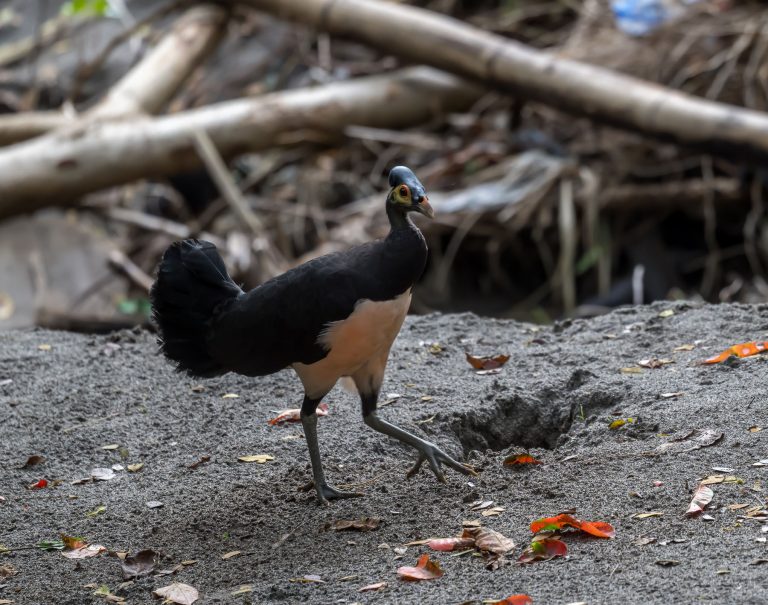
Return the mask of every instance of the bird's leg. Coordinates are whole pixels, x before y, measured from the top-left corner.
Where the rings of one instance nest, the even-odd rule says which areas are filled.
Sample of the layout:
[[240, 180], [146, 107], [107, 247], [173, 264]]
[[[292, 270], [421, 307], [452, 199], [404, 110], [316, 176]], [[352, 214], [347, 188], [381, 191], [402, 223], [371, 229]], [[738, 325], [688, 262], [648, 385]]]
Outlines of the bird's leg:
[[417, 472], [425, 460], [429, 463], [431, 470], [439, 481], [445, 484], [446, 480], [440, 464], [444, 464], [464, 474], [471, 475], [477, 475], [472, 468], [457, 461], [441, 450], [438, 446], [419, 437], [378, 417], [376, 410], [378, 393], [368, 394], [361, 394], [364, 422], [374, 430], [392, 437], [418, 450], [419, 456], [414, 466], [408, 471], [407, 476], [411, 477]]
[[322, 466], [317, 436], [317, 418], [316, 409], [322, 398], [312, 399], [305, 395], [300, 414], [305, 437], [309, 451], [314, 483], [319, 503], [325, 503], [333, 499], [360, 497], [363, 493], [341, 491], [329, 485], [326, 481]]

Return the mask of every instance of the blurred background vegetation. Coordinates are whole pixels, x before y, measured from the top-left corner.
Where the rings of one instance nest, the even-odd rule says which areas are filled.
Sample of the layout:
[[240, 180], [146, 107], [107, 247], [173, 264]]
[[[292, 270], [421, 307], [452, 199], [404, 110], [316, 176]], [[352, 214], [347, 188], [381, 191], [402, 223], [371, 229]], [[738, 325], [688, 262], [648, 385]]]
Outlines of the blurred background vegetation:
[[[413, 313], [465, 311], [542, 322], [562, 317], [599, 314], [617, 306], [668, 298], [752, 302], [768, 300], [768, 221], [763, 204], [767, 173], [759, 166], [727, 153], [713, 154], [566, 113], [548, 103], [489, 89], [464, 110], [443, 112], [408, 128], [382, 128], [350, 123], [330, 138], [299, 130], [259, 152], [227, 153], [225, 176], [201, 149], [198, 166], [92, 191], [62, 204], [55, 193], [3, 212], [0, 222], [0, 329], [39, 326], [101, 332], [148, 321], [147, 287], [163, 249], [177, 238], [192, 236], [216, 241], [235, 280], [251, 287], [309, 258], [386, 234], [383, 207], [388, 169], [397, 164], [409, 165], [426, 185], [438, 217], [433, 222], [419, 221], [430, 246], [430, 262], [413, 298]], [[417, 6], [550, 53], [621, 72], [692, 95], [763, 112], [768, 105], [768, 14], [763, 3], [704, 0], [415, 0], [396, 4]], [[17, 153], [31, 136], [67, 127], [99, 106], [130, 71], [143, 63], [196, 3], [189, 1], [133, 0], [5, 0], [0, 8], [0, 155]], [[326, 86], [414, 64], [397, 55], [398, 31], [392, 31], [392, 52], [385, 52], [267, 15], [250, 2], [221, 2], [227, 15], [169, 99], [151, 112], [163, 115], [286, 90]], [[50, 120], [21, 136], [10, 120]], [[120, 121], [145, 118], [120, 114]]]

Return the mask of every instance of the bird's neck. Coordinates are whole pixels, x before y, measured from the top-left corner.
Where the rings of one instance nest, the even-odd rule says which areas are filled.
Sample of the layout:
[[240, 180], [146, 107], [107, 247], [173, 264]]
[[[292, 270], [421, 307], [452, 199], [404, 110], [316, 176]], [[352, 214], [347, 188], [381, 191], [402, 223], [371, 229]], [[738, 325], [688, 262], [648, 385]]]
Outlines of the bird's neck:
[[387, 212], [390, 222], [391, 228], [390, 232], [383, 242], [385, 252], [383, 257], [388, 267], [387, 272], [391, 275], [390, 279], [399, 293], [409, 288], [416, 282], [423, 272], [427, 261], [427, 245], [423, 235], [407, 214], [387, 208]]
[[407, 229], [418, 230], [417, 228], [411, 220], [408, 214], [395, 208], [391, 204], [387, 204], [386, 211], [392, 231]]

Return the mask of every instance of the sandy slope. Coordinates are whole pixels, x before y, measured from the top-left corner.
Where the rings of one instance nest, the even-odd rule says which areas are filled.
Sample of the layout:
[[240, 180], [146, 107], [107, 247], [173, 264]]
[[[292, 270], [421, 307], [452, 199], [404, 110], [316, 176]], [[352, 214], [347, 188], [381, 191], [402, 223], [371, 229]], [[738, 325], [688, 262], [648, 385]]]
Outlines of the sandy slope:
[[[311, 493], [296, 491], [309, 481], [308, 458], [299, 426], [268, 427], [274, 410], [297, 406], [302, 393], [290, 372], [255, 380], [230, 375], [205, 382], [205, 392], [191, 391], [199, 381], [176, 375], [157, 353], [151, 334], [126, 332], [109, 338], [35, 331], [0, 334], [0, 526], [0, 543], [10, 548], [28, 546], [62, 531], [117, 550], [157, 549], [166, 556], [158, 567], [169, 569], [183, 560], [198, 560], [173, 576], [143, 578], [118, 592], [130, 603], [152, 603], [151, 590], [178, 580], [197, 587], [201, 603], [458, 603], [525, 592], [537, 603], [768, 603], [768, 565], [750, 565], [768, 556], [760, 521], [739, 519], [746, 509], [730, 510], [727, 505], [765, 503], [768, 492], [768, 467], [751, 466], [768, 455], [768, 357], [760, 356], [714, 367], [693, 363], [740, 341], [768, 339], [768, 306], [702, 306], [672, 303], [620, 310], [595, 320], [566, 322], [546, 328], [463, 315], [410, 318], [394, 348], [383, 392], [403, 395], [382, 409], [383, 416], [423, 433], [482, 469], [474, 484], [451, 472], [448, 485], [439, 485], [425, 469], [410, 482], [402, 478], [413, 454], [362, 425], [355, 396], [336, 389], [327, 399], [332, 415], [320, 419], [320, 440], [330, 481], [340, 484], [361, 483], [368, 497], [318, 508]], [[530, 520], [571, 508], [583, 519], [610, 521], [618, 530], [614, 541], [568, 537], [569, 558], [487, 572], [480, 558], [436, 553], [446, 576], [431, 582], [404, 583], [394, 573], [399, 565], [413, 565], [425, 546], [411, 546], [400, 559], [392, 548], [420, 538], [457, 535], [463, 519], [477, 519], [518, 541], [518, 553], [529, 538]], [[21, 604], [103, 603], [85, 584], [106, 584], [114, 591], [122, 580], [117, 559], [105, 556], [76, 562], [33, 548], [0, 556], [0, 565], [9, 564], [19, 573], [0, 581], [0, 597]], [[699, 478], [715, 473], [711, 467], [731, 467], [744, 483], [713, 485], [712, 522], [682, 516]], [[696, 451], [657, 453], [666, 435], [705, 427], [725, 434], [717, 444]], [[464, 361], [464, 350], [480, 353], [510, 352], [512, 359], [500, 375], [476, 376]], [[94, 467], [144, 462], [140, 473], [119, 472], [111, 481], [72, 486]], [[380, 517], [381, 527], [365, 534], [324, 530], [328, 522], [362, 516]], [[500, 465], [505, 453], [528, 446], [545, 464], [514, 471]], [[482, 496], [505, 508], [500, 516], [481, 518], [468, 503]], [[619, 370], [651, 357], [674, 359], [673, 364], [628, 375]], [[64, 481], [58, 487], [29, 492], [23, 487], [42, 477]], [[271, 453], [275, 460], [263, 465], [239, 463], [238, 455]], [[30, 469], [19, 469], [31, 454], [44, 454], [47, 462]], [[381, 592], [359, 593], [358, 588], [381, 580], [389, 583]], [[325, 584], [300, 584], [289, 579], [317, 573]], [[636, 423], [609, 431], [611, 420], [634, 416]], [[127, 447], [127, 458], [101, 447], [109, 443]], [[212, 459], [193, 471], [186, 467], [205, 453]], [[658, 510], [663, 516], [635, 520], [633, 513]], [[246, 596], [230, 596], [243, 583], [254, 587]], [[107, 511], [92, 518], [85, 515], [102, 504]], [[245, 553], [224, 561], [220, 556], [235, 549]], [[693, 351], [674, 351], [675, 346], [698, 343]], [[429, 353], [430, 342], [440, 342], [442, 353]], [[151, 499], [165, 503], [162, 508], [148, 509]], [[656, 563], [666, 559], [680, 562], [668, 568]], [[658, 317], [664, 309], [674, 309], [673, 317]], [[638, 546], [642, 536], [658, 541]], [[683, 392], [666, 400], [661, 393]]]

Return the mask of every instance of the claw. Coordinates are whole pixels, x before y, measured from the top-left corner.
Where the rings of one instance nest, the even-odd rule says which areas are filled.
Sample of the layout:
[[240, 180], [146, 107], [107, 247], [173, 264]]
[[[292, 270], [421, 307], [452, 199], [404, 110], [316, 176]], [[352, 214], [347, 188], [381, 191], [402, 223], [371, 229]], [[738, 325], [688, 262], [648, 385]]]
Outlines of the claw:
[[360, 492], [348, 492], [339, 490], [327, 484], [321, 484], [318, 490], [316, 489], [317, 496], [319, 503], [327, 505], [331, 500], [362, 497], [365, 495]]
[[477, 472], [470, 466], [460, 463], [452, 458], [433, 444], [426, 444], [423, 449], [419, 448], [419, 455], [415, 463], [407, 473], [406, 477], [411, 478], [419, 471], [424, 461], [428, 461], [430, 468], [437, 479], [442, 483], [447, 483], [446, 478], [441, 468], [441, 464], [445, 464], [453, 469], [466, 475], [477, 476]]

